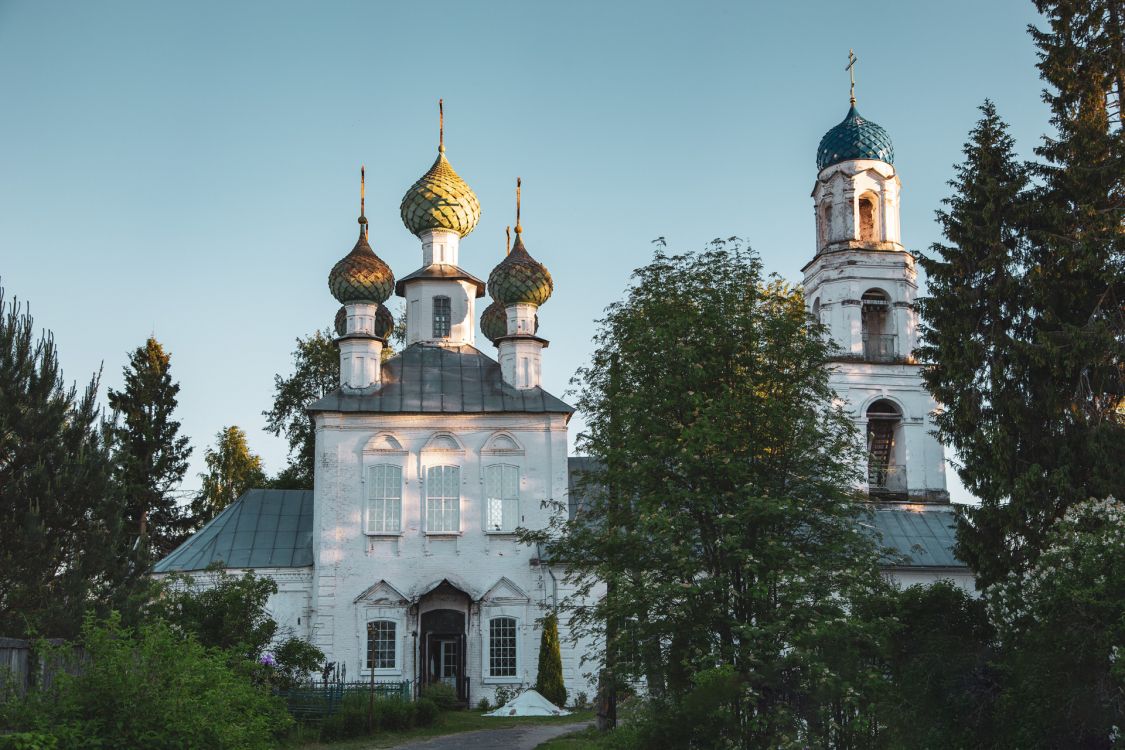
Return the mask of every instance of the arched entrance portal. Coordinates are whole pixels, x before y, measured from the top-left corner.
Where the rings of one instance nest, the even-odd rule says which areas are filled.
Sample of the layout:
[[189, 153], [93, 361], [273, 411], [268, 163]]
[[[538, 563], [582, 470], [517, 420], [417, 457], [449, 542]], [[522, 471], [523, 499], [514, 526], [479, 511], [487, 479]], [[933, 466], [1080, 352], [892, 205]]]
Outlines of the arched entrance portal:
[[455, 690], [459, 700], [468, 701], [467, 655], [467, 616], [472, 597], [446, 581], [440, 584], [419, 601], [420, 609], [418, 649], [419, 681], [421, 686], [440, 682], [448, 685]]

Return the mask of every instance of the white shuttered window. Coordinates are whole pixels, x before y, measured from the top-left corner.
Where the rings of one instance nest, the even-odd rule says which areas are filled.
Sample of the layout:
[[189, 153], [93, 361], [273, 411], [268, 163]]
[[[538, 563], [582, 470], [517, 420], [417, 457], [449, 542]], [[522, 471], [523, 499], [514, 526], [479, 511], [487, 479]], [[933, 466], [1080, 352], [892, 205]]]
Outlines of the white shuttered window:
[[487, 467], [485, 477], [486, 512], [485, 525], [486, 531], [514, 531], [518, 523], [519, 471], [518, 466], [503, 464], [495, 464]]
[[460, 466], [437, 466], [427, 469], [426, 492], [426, 531], [432, 533], [456, 533], [460, 531]]
[[402, 485], [402, 470], [399, 466], [383, 464], [368, 467], [367, 484], [367, 534], [398, 533], [401, 529]]

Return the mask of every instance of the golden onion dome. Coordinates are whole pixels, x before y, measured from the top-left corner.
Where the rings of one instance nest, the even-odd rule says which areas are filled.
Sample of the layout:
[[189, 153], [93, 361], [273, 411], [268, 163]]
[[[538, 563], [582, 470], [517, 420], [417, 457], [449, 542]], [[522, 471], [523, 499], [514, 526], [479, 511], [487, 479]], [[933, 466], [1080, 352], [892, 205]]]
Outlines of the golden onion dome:
[[530, 304], [538, 306], [546, 302], [553, 292], [553, 281], [549, 272], [544, 265], [530, 256], [522, 240], [522, 228], [519, 217], [521, 180], [517, 179], [517, 217], [515, 242], [506, 257], [490, 273], [488, 281], [488, 290], [491, 295], [501, 306], [506, 307], [513, 304]]
[[364, 219], [358, 240], [352, 251], [334, 265], [328, 277], [328, 285], [333, 296], [342, 304], [357, 302], [372, 302], [382, 304], [394, 291], [395, 281], [393, 273], [388, 265], [374, 253], [368, 242], [366, 234], [366, 221]]
[[475, 228], [480, 218], [480, 204], [474, 192], [452, 167], [445, 155], [442, 103], [439, 99], [440, 124], [439, 129], [439, 152], [437, 158], [429, 170], [413, 184], [403, 197], [400, 207], [400, 215], [405, 226], [413, 234], [418, 235], [427, 230], [444, 230], [455, 231], [463, 238]]

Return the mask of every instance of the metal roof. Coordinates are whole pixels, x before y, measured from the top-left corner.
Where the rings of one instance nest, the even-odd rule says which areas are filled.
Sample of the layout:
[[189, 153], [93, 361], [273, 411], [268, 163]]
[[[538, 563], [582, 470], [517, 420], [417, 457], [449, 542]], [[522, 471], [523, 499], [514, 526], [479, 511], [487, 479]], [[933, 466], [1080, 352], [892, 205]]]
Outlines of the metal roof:
[[421, 413], [573, 413], [573, 408], [541, 388], [517, 389], [504, 382], [499, 363], [472, 346], [450, 346], [416, 343], [383, 364], [380, 387], [371, 394], [348, 394], [338, 389], [310, 405], [308, 412]]
[[471, 282], [476, 288], [476, 298], [485, 296], [486, 283], [458, 266], [451, 264], [432, 264], [417, 270], [397, 281], [394, 288], [396, 295], [405, 297], [405, 287], [406, 283], [418, 280], [461, 280]]
[[[955, 557], [953, 552], [956, 541], [955, 532], [955, 518], [952, 507], [948, 505], [927, 506], [923, 505], [894, 505], [889, 507], [874, 506], [868, 517], [872, 525], [864, 524], [866, 528], [881, 535], [881, 545], [894, 550], [883, 560], [886, 566], [900, 568], [963, 568], [967, 565]], [[899, 555], [907, 556], [906, 562], [895, 558]]]
[[313, 492], [309, 490], [272, 490], [254, 489], [246, 492], [179, 547], [153, 567], [154, 574], [202, 570], [219, 561], [227, 568], [307, 567], [313, 564], [312, 541]]
[[892, 142], [887, 132], [880, 126], [862, 117], [853, 104], [843, 121], [831, 129], [823, 136], [817, 151], [817, 166], [819, 171], [833, 164], [854, 159], [869, 159], [878, 160], [893, 165], [894, 161], [894, 151]]

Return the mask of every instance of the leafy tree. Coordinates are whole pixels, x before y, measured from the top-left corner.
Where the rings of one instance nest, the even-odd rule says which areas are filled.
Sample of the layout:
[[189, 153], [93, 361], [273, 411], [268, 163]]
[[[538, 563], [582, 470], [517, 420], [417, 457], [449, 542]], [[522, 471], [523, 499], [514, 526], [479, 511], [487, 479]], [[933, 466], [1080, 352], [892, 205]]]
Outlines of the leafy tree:
[[191, 508], [195, 524], [201, 525], [212, 519], [247, 490], [265, 485], [266, 479], [260, 457], [250, 452], [244, 431], [235, 425], [219, 430], [216, 436], [216, 449], [208, 449], [205, 454], [206, 473], [201, 473], [202, 487]]
[[266, 429], [275, 435], [286, 437], [289, 448], [289, 463], [272, 482], [273, 487], [291, 489], [311, 489], [313, 484], [315, 444], [315, 434], [312, 422], [305, 410], [313, 402], [339, 387], [339, 355], [333, 334], [328, 328], [298, 339], [293, 354], [294, 371], [287, 379], [275, 374], [275, 393], [272, 409], [263, 413], [267, 420]]
[[566, 706], [567, 692], [563, 680], [561, 654], [558, 630], [558, 619], [556, 613], [550, 613], [543, 621], [536, 682], [535, 689], [548, 700], [560, 707]]
[[[606, 638], [604, 660], [615, 670], [614, 679], [645, 678], [649, 691], [674, 715], [703, 684], [727, 696], [732, 721], [722, 740], [739, 747], [766, 747], [788, 742], [861, 745], [874, 734], [868, 670], [840, 671], [838, 644], [849, 641], [859, 651], [877, 646], [883, 626], [847, 617], [857, 601], [882, 589], [873, 542], [859, 531], [860, 505], [854, 502], [858, 445], [853, 422], [836, 406], [827, 378], [833, 347], [823, 327], [808, 316], [802, 294], [777, 279], [764, 279], [758, 257], [735, 241], [717, 241], [704, 252], [673, 256], [659, 248], [651, 264], [636, 271], [626, 299], [609, 307], [600, 328], [591, 365], [581, 370], [578, 405], [589, 425], [578, 446], [597, 460], [583, 483], [584, 512], [571, 522], [560, 505], [551, 530], [523, 534], [524, 541], [544, 543], [552, 559], [565, 560], [575, 593], [561, 604], [570, 611], [573, 632]], [[731, 676], [701, 681], [717, 665], [729, 667]]]
[[1109, 749], [1125, 725], [1125, 560], [1125, 503], [1111, 499], [1075, 503], [1045, 535], [1043, 551], [1025, 573], [1013, 572], [985, 590], [985, 598], [1002, 646], [999, 662], [1001, 690], [997, 718], [1007, 740], [1005, 746], [1032, 750], [1064, 747]]
[[[286, 378], [276, 374], [274, 380], [275, 394], [272, 408], [262, 414], [267, 420], [266, 429], [274, 435], [286, 437], [289, 447], [289, 463], [271, 482], [271, 486], [280, 489], [312, 489], [315, 446], [315, 434], [312, 422], [305, 410], [310, 404], [340, 387], [339, 355], [333, 332], [327, 328], [296, 340], [296, 348], [293, 353], [294, 372]], [[383, 350], [382, 359], [386, 360], [395, 354], [395, 345], [402, 346], [405, 341], [405, 317], [400, 312], [390, 339]]]
[[59, 638], [75, 635], [84, 612], [112, 587], [114, 565], [110, 552], [117, 529], [110, 480], [111, 468], [97, 405], [98, 376], [94, 376], [82, 393], [64, 383], [51, 334], [35, 335], [33, 318], [15, 301], [7, 303], [0, 287], [0, 515], [4, 520], [0, 525], [0, 632], [13, 637], [35, 631]]
[[175, 490], [183, 479], [192, 450], [186, 436], [179, 435], [180, 423], [173, 418], [180, 386], [170, 376], [170, 356], [154, 337], [149, 337], [143, 345], [131, 353], [128, 364], [124, 369], [124, 388], [119, 391], [111, 389], [108, 394], [109, 404], [114, 411], [114, 418], [109, 428], [114, 454], [115, 478], [122, 500], [124, 525], [130, 537], [130, 549], [126, 553], [135, 576], [143, 573], [151, 562], [167, 554], [179, 544], [190, 525], [190, 520], [177, 501]]

